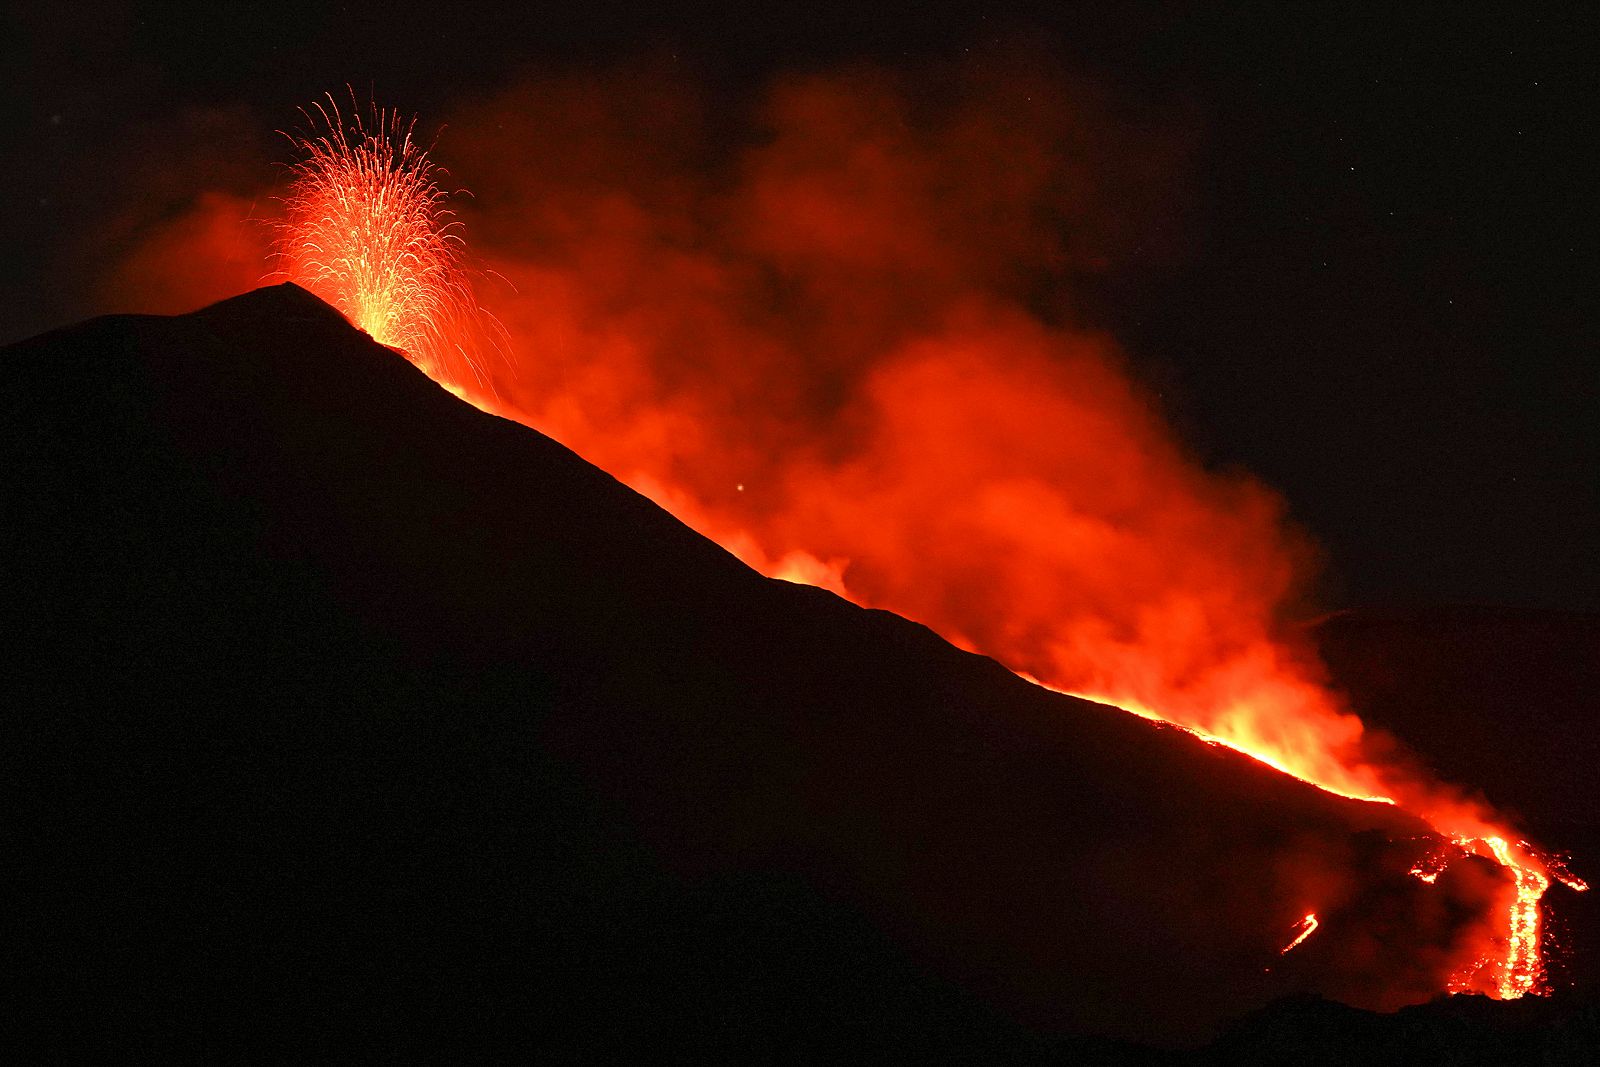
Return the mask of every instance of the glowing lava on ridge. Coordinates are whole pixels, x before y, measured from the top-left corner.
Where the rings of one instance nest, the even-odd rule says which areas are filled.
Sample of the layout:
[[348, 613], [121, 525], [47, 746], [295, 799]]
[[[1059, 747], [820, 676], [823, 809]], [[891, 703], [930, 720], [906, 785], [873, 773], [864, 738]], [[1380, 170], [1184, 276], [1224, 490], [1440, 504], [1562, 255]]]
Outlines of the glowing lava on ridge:
[[1296, 936], [1280, 951], [1280, 955], [1285, 955], [1301, 944], [1315, 932], [1320, 924], [1315, 913], [1307, 913], [1297, 926]]

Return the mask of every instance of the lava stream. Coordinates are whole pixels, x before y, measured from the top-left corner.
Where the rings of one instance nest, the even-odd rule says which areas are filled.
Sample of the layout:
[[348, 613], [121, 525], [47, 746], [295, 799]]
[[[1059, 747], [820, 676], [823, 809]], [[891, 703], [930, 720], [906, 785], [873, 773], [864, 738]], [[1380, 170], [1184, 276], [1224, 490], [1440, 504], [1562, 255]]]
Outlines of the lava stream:
[[1320, 924], [1315, 913], [1309, 913], [1297, 924], [1298, 934], [1280, 951], [1280, 955], [1285, 955], [1302, 943], [1316, 931]]
[[374, 108], [370, 123], [362, 118], [352, 92], [352, 112], [347, 121], [330, 93], [326, 106], [315, 104], [321, 132], [287, 136], [304, 157], [293, 166], [277, 248], [281, 274], [324, 299], [377, 341], [399, 350], [452, 393], [493, 392], [485, 357], [501, 353], [503, 328], [478, 305], [464, 261], [464, 241], [428, 154], [414, 139], [415, 119], [403, 126], [397, 113]]
[[[1587, 892], [1588, 884], [1541, 856], [1526, 840], [1511, 846], [1505, 837], [1481, 824], [1475, 815], [1449, 811], [1430, 811], [1424, 803], [1408, 809], [1467, 853], [1486, 854], [1511, 874], [1516, 892], [1506, 919], [1506, 946], [1503, 960], [1479, 959], [1468, 969], [1472, 975], [1491, 965], [1497, 973], [1493, 988], [1502, 999], [1514, 999], [1530, 993], [1544, 992], [1544, 965], [1541, 949], [1542, 922], [1540, 904], [1553, 876], [1575, 892]], [[1293, 754], [1253, 749], [1250, 744], [1214, 735], [1166, 718], [1148, 708], [1098, 695], [1066, 692], [1019, 671], [1022, 678], [1044, 688], [1115, 707], [1135, 715], [1184, 730], [1204, 742], [1240, 752], [1282, 773], [1336, 795], [1358, 801], [1398, 805], [1394, 797], [1350, 791], [1343, 783], [1329, 784], [1295, 771]], [[1429, 885], [1434, 884], [1448, 861], [1431, 858], [1413, 867], [1410, 873]], [[1307, 914], [1301, 934], [1282, 951], [1286, 953], [1306, 939], [1318, 925], [1315, 914]], [[1466, 977], [1458, 976], [1459, 992], [1471, 987]]]

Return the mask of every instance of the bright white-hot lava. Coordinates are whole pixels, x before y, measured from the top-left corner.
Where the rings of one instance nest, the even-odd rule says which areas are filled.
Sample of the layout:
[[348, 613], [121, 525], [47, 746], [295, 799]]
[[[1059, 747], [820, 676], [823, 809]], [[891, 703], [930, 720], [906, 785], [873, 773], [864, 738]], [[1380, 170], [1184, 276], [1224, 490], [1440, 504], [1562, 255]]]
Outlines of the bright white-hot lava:
[[1320, 924], [1315, 913], [1307, 913], [1297, 926], [1296, 936], [1280, 951], [1280, 955], [1284, 955], [1300, 945], [1316, 931]]

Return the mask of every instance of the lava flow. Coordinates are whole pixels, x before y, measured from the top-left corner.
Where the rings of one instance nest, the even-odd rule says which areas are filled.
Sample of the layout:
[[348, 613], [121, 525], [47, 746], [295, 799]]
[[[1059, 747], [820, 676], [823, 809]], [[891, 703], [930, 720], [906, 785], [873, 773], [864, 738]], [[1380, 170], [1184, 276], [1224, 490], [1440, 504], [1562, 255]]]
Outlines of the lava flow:
[[[1499, 863], [1510, 875], [1497, 932], [1455, 961], [1449, 987], [1511, 998], [1544, 989], [1540, 901], [1553, 880], [1586, 889], [1479, 803], [1434, 780], [1347, 709], [1291, 627], [1316, 557], [1274, 493], [1243, 472], [1209, 470], [1182, 445], [1111, 339], [1073, 320], [1064, 282], [1146, 253], [1174, 170], [1160, 131], [1131, 131], [1026, 63], [964, 71], [949, 93], [916, 95], [890, 75], [866, 71], [787, 78], [770, 87], [745, 138], [709, 145], [704, 97], [653, 73], [598, 94], [590, 80], [545, 79], [478, 103], [454, 124], [453, 143], [494, 212], [492, 264], [518, 291], [496, 307], [510, 339], [503, 366], [477, 357], [483, 321], [462, 282], [459, 235], [424, 155], [392, 118], [347, 128], [335, 108], [293, 172], [280, 250], [290, 275], [472, 402], [562, 441], [767, 575], [810, 583], [915, 620], [1043, 685], [1177, 726], [1339, 796], [1394, 805], [1430, 824], [1449, 848]], [[1432, 884], [1448, 861], [1427, 860], [1412, 872]]]
[[1314, 913], [1308, 913], [1297, 926], [1297, 935], [1280, 951], [1280, 955], [1284, 955], [1300, 945], [1316, 931], [1320, 924]]

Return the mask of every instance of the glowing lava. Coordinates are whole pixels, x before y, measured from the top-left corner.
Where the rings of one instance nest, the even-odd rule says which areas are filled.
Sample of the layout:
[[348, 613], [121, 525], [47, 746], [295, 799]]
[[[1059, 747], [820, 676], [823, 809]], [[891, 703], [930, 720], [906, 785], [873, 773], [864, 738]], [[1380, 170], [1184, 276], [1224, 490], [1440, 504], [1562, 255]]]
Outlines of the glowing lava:
[[464, 261], [464, 242], [428, 155], [414, 140], [415, 119], [402, 125], [397, 113], [373, 108], [370, 124], [363, 120], [353, 98], [348, 122], [330, 93], [326, 106], [315, 104], [321, 132], [288, 136], [305, 157], [293, 166], [277, 250], [282, 274], [329, 302], [380, 343], [400, 350], [432, 377], [459, 395], [491, 389], [484, 358], [499, 351], [497, 323], [478, 306]]
[[[1544, 963], [1541, 948], [1542, 925], [1540, 903], [1553, 877], [1577, 893], [1588, 891], [1588, 885], [1552, 858], [1543, 856], [1525, 840], [1512, 847], [1503, 835], [1481, 822], [1479, 813], [1452, 805], [1439, 806], [1423, 795], [1404, 806], [1450, 839], [1465, 853], [1487, 855], [1511, 873], [1515, 893], [1507, 915], [1503, 958], [1482, 957], [1451, 980], [1452, 992], [1472, 991], [1481, 975], [1489, 975], [1488, 988], [1504, 1000], [1546, 991]], [[1298, 753], [1274, 750], [1272, 746], [1215, 735], [1168, 719], [1147, 708], [1094, 695], [1069, 693], [1185, 730], [1206, 743], [1226, 747], [1323, 790], [1352, 800], [1397, 805], [1395, 797], [1361, 791], [1369, 780], [1362, 769], [1319, 782]], [[1450, 861], [1441, 853], [1418, 862], [1408, 873], [1432, 886]], [[1314, 913], [1301, 920], [1305, 928], [1282, 952], [1286, 953], [1306, 939], [1318, 926]], [[1056, 691], [1065, 692], [1022, 673], [1024, 679]]]
[[1157, 723], [1178, 728], [1210, 745], [1224, 747], [1249, 757], [1277, 771], [1328, 792], [1351, 800], [1392, 805], [1397, 803], [1393, 797], [1366, 790], [1377, 788], [1374, 779], [1356, 772], [1344, 773], [1320, 780], [1291, 752], [1283, 752], [1268, 744], [1254, 743], [1249, 739], [1224, 737], [1168, 718], [1150, 709], [1125, 700], [1120, 701], [1106, 696], [1073, 692], [1052, 686], [1025, 673], [1018, 672], [1020, 677], [1046, 689], [1111, 706]]
[[1280, 951], [1280, 955], [1285, 955], [1290, 951], [1297, 947], [1313, 934], [1320, 925], [1315, 913], [1307, 913], [1297, 925], [1297, 935]]
[[1535, 990], [1542, 977], [1542, 964], [1540, 954], [1540, 937], [1541, 921], [1539, 903], [1550, 882], [1544, 874], [1527, 863], [1514, 859], [1506, 841], [1499, 837], [1488, 837], [1483, 839], [1497, 861], [1512, 872], [1516, 885], [1516, 898], [1510, 913], [1508, 954], [1499, 983], [1501, 995], [1508, 998], [1519, 996]]
[[[1575, 892], [1587, 892], [1589, 887], [1583, 880], [1572, 875], [1559, 858], [1540, 854], [1527, 840], [1513, 845], [1501, 836], [1486, 832], [1480, 836], [1458, 836], [1452, 841], [1462, 855], [1477, 855], [1491, 858], [1511, 872], [1514, 882], [1514, 898], [1509, 906], [1503, 959], [1485, 955], [1451, 978], [1449, 987], [1452, 992], [1472, 991], [1481, 974], [1489, 972], [1491, 990], [1504, 999], [1514, 999], [1530, 993], [1546, 992], [1543, 958], [1541, 949], [1542, 923], [1540, 901], [1554, 879]], [[1428, 884], [1434, 884], [1453, 858], [1448, 852], [1433, 854], [1412, 867], [1409, 873]]]

